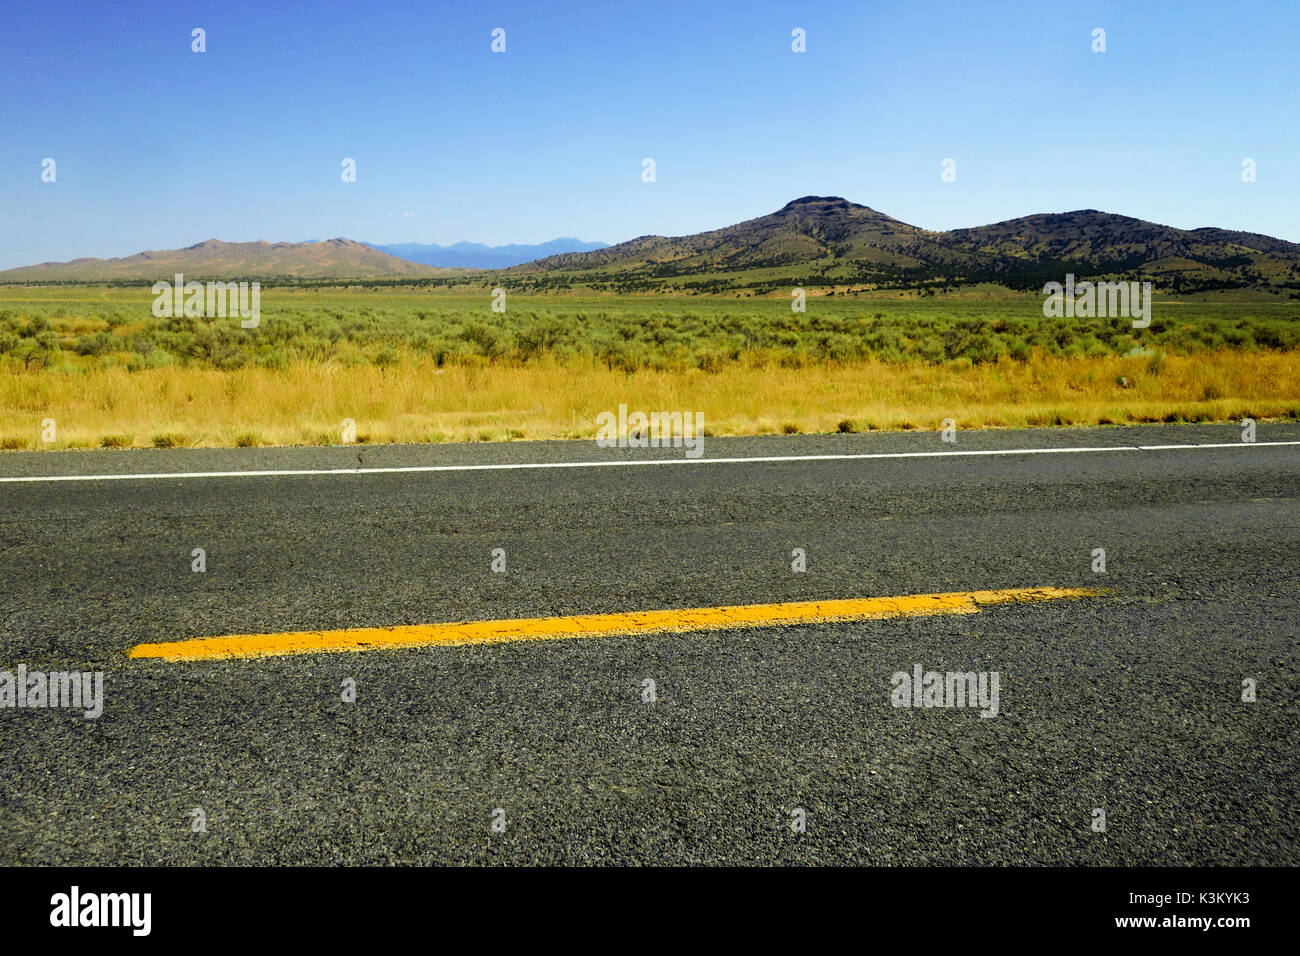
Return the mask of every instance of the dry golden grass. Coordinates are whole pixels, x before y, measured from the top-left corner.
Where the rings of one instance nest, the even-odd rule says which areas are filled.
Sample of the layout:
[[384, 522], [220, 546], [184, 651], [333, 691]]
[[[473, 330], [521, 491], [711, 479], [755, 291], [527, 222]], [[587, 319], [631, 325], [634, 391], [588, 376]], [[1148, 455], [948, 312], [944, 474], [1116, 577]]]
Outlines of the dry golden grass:
[[[0, 376], [0, 448], [244, 446], [341, 443], [344, 419], [354, 420], [359, 442], [431, 442], [594, 437], [597, 414], [625, 402], [631, 409], [702, 412], [708, 434], [719, 435], [938, 428], [949, 417], [965, 428], [1126, 423], [1160, 421], [1217, 421], [1300, 417], [1300, 359], [1295, 352], [1219, 352], [1152, 360], [1144, 357], [1036, 358], [1024, 364], [1006, 360], [994, 365], [903, 365], [868, 362], [787, 368], [736, 364], [711, 374], [697, 370], [624, 373], [600, 366], [545, 362], [523, 366], [436, 366], [431, 359], [410, 353], [390, 368], [329, 363], [301, 364], [282, 370], [247, 368], [231, 371], [175, 367], [134, 372], [103, 368], [79, 373], [19, 372]], [[41, 442], [42, 419], [57, 422], [57, 441]]]

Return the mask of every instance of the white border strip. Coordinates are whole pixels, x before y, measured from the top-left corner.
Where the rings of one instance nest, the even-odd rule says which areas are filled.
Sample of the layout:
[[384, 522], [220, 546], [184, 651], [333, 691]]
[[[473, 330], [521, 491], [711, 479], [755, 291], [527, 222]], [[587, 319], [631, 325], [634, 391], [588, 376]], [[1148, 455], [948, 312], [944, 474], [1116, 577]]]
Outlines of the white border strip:
[[1300, 440], [1283, 441], [1081, 447], [942, 451], [713, 458], [676, 458], [636, 460], [440, 465], [390, 467], [259, 470], [199, 472], [0, 477], [0, 483], [33, 483], [50, 482], [301, 476], [390, 474], [404, 473], [494, 471], [707, 464], [736, 464], [953, 457], [998, 456], [1136, 451], [1152, 451], [1292, 446], [1300, 445]]

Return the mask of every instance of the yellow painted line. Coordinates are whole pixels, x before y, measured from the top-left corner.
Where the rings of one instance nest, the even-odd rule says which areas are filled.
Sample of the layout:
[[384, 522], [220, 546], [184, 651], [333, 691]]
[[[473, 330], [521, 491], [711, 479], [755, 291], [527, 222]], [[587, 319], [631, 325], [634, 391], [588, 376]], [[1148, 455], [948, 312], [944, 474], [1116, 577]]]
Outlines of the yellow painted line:
[[185, 661], [413, 647], [503, 643], [516, 641], [646, 634], [944, 614], [976, 614], [982, 606], [1098, 596], [1102, 589], [1041, 587], [885, 597], [638, 612], [464, 622], [406, 626], [207, 637], [180, 641], [136, 645], [129, 657]]

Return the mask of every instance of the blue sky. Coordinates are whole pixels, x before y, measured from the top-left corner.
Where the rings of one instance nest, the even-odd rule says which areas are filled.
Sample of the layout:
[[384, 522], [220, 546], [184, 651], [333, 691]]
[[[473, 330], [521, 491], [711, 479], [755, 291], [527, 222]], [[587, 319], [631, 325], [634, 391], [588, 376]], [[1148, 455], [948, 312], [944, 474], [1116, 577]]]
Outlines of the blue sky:
[[[649, 233], [683, 235], [762, 215], [803, 194], [841, 195], [925, 228], [948, 229], [1041, 212], [1099, 208], [1183, 227], [1219, 225], [1300, 240], [1300, 5], [1291, 0], [1236, 5], [1198, 0], [1164, 3], [746, 2], [346, 3], [10, 3], [3, 9], [0, 49], [0, 267], [184, 246], [204, 239], [293, 241], [341, 236], [372, 242], [537, 242], [563, 235], [614, 242]], [[206, 29], [207, 53], [190, 52], [193, 27]], [[506, 29], [506, 53], [491, 53], [491, 30]], [[344, 157], [357, 160], [357, 182], [340, 181]], [[791, 30], [806, 30], [807, 53], [791, 52]], [[941, 182], [942, 159], [956, 160], [957, 182]], [[56, 160], [57, 182], [40, 181], [45, 156]], [[1241, 182], [1241, 161], [1256, 160], [1257, 182]], [[1091, 52], [1091, 32], [1106, 29], [1106, 53]], [[640, 180], [644, 157], [656, 160], [657, 182]]]

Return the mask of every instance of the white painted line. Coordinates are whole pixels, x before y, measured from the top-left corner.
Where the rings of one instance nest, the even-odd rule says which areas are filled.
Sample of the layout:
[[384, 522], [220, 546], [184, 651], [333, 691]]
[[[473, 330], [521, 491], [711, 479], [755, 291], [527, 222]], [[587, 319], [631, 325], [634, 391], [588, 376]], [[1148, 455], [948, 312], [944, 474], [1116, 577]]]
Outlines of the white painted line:
[[1300, 445], [1300, 440], [1287, 441], [1081, 447], [844, 454], [688, 459], [684, 458], [602, 461], [473, 464], [359, 468], [258, 470], [235, 471], [0, 477], [0, 483], [36, 483], [44, 482], [256, 477], [389, 474], [404, 473], [492, 471], [680, 465], [732, 464], [951, 457], [999, 456], [1078, 453], [1276, 447]]

